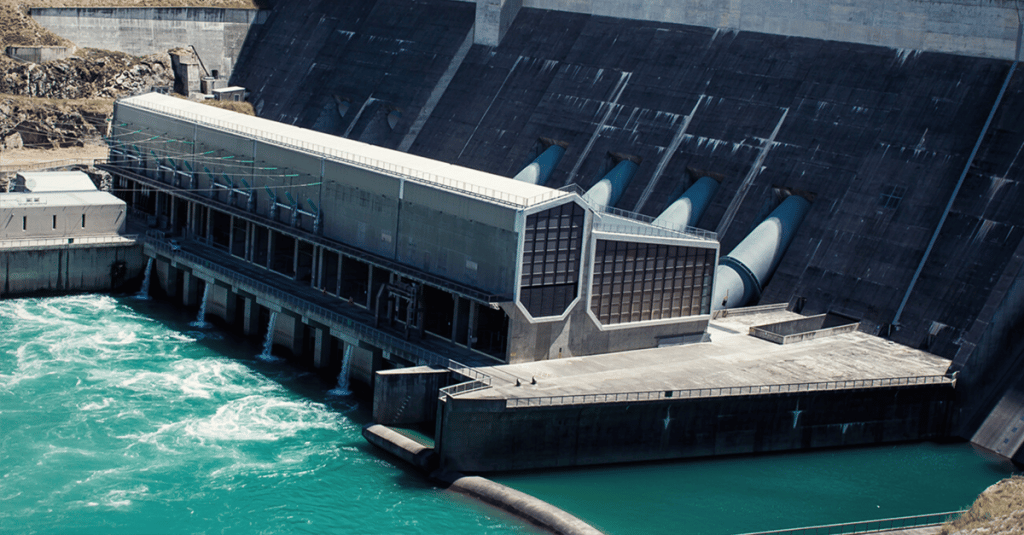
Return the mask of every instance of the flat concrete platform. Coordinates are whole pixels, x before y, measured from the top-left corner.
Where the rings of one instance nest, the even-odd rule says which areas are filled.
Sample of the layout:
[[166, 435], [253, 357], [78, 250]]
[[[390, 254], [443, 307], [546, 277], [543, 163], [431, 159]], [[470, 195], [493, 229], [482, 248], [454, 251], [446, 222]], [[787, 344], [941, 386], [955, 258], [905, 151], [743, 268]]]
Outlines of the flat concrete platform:
[[[600, 394], [825, 382], [944, 375], [951, 361], [879, 337], [856, 331], [792, 344], [780, 345], [749, 335], [749, 327], [802, 318], [802, 316], [780, 308], [747, 314], [740, 311], [712, 321], [708, 329], [712, 342], [520, 364], [483, 367], [477, 370], [492, 376], [493, 388], [460, 394], [459, 398], [506, 399], [589, 394]], [[522, 386], [514, 386], [517, 378]]]

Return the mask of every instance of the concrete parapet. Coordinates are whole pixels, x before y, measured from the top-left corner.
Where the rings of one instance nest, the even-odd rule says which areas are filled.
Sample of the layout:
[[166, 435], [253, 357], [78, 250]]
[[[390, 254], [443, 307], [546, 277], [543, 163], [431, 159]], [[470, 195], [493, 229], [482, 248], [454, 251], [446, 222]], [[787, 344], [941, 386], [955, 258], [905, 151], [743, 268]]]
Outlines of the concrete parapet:
[[[141, 276], [146, 262], [141, 245], [133, 244], [126, 246], [78, 246], [70, 245], [48, 248], [16, 249], [0, 249], [0, 296], [5, 298], [39, 294], [116, 291], [120, 283]], [[124, 272], [115, 277], [115, 264], [123, 263]]]
[[439, 391], [445, 384], [449, 374], [449, 370], [422, 366], [416, 367], [376, 371], [373, 406], [373, 421], [385, 425], [410, 425], [433, 422], [436, 416], [437, 402]]
[[938, 52], [1013, 60], [1015, 54], [1018, 24], [1015, 4], [970, 0], [923, 2], [916, 0], [896, 0], [884, 2], [877, 0], [801, 0], [767, 3], [757, 0], [722, 1], [684, 0], [651, 0], [640, 3], [631, 3], [614, 0], [522, 0], [523, 7], [588, 14], [628, 19], [645, 20], [836, 41], [875, 45], [910, 50]]
[[557, 534], [568, 535], [598, 535], [602, 533], [585, 522], [559, 508], [532, 496], [479, 476], [464, 476], [456, 479], [449, 488], [501, 508]]
[[778, 394], [612, 403], [588, 403], [515, 409], [506, 407], [503, 399], [447, 398], [439, 411], [437, 450], [443, 470], [478, 472], [517, 470], [809, 449], [942, 438], [948, 436], [953, 390], [949, 383], [929, 385], [801, 392]]
[[818, 338], [822, 338], [856, 330], [860, 323], [842, 315], [827, 313], [795, 320], [763, 325], [750, 326], [750, 335], [780, 344], [794, 343]]
[[10, 57], [17, 60], [34, 63], [40, 63], [53, 60], [61, 60], [67, 58], [73, 51], [67, 47], [47, 46], [8, 46], [5, 53]]
[[372, 444], [429, 473], [436, 467], [436, 456], [433, 449], [423, 445], [383, 425], [371, 424], [364, 427], [362, 431], [363, 437]]

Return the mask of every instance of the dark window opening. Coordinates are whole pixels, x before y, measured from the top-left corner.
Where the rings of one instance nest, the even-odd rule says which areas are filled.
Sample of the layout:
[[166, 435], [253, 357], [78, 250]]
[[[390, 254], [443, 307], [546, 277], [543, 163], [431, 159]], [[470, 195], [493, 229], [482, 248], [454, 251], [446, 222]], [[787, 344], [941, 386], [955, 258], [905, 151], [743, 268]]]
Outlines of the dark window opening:
[[27, 216], [23, 216], [23, 222], [22, 229], [23, 231], [27, 230]]
[[212, 223], [210, 227], [210, 240], [212, 245], [220, 249], [227, 251], [229, 248], [231, 240], [231, 231], [232, 225], [231, 216], [226, 213], [216, 210], [211, 210], [211, 215]]
[[52, 229], [56, 230], [57, 226], [57, 217], [58, 216], [54, 215], [52, 217]]
[[81, 226], [83, 229], [86, 228], [86, 214], [82, 214], [81, 222]]

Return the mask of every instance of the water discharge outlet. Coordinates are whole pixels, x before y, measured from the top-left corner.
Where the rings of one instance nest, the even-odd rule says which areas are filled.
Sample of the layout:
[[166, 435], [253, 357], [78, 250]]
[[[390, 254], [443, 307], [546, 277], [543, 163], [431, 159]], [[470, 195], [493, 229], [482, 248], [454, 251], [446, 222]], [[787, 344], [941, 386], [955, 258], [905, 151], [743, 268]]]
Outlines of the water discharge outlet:
[[136, 299], [141, 300], [150, 300], [149, 291], [151, 280], [151, 276], [153, 265], [153, 258], [149, 257], [147, 262], [142, 283], [139, 291], [135, 296]]

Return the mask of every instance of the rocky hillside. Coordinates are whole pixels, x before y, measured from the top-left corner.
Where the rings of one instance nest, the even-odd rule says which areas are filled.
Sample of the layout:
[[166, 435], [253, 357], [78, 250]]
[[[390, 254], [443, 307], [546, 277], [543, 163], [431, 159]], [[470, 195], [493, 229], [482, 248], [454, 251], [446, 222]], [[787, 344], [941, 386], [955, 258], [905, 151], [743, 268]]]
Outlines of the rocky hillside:
[[99, 6], [107, 7], [186, 6], [252, 8], [258, 5], [251, 0], [0, 0], [0, 52], [10, 45], [31, 46], [66, 46], [75, 50], [70, 58], [37, 64], [17, 62], [0, 53], [0, 151], [23, 148], [58, 148], [100, 142], [114, 99], [150, 91], [152, 87], [173, 85], [173, 75], [168, 54], [135, 57], [118, 52], [89, 49], [76, 49], [75, 45], [45, 29], [28, 16], [28, 8], [35, 7]]
[[112, 101], [105, 99], [90, 99], [62, 100], [19, 97], [0, 95], [0, 150], [10, 150], [24, 148], [60, 148], [102, 142], [102, 136], [106, 133], [107, 119], [112, 111]]
[[942, 527], [940, 535], [1024, 535], [1024, 477], [1016, 476], [1001, 481], [985, 490], [978, 498], [969, 510], [960, 517]]
[[0, 93], [22, 96], [28, 96], [55, 99], [89, 99], [102, 98], [111, 99], [148, 91], [153, 87], [173, 85], [173, 77], [169, 55], [157, 54], [140, 58], [117, 52], [86, 49], [67, 59], [45, 62], [40, 64], [11, 62], [0, 80]]

